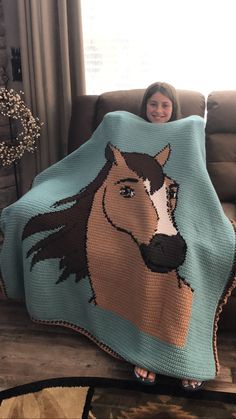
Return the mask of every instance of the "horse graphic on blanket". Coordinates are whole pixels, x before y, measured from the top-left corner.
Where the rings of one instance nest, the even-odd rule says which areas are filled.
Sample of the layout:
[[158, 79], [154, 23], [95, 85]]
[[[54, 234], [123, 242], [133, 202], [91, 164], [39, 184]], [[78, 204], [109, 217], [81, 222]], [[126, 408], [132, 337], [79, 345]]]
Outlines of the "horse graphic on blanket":
[[[60, 260], [60, 276], [57, 280], [56, 285], [68, 279], [74, 273], [76, 282], [88, 276], [91, 286], [91, 298], [88, 302], [113, 313], [130, 322], [143, 332], [170, 344], [183, 348], [185, 344], [189, 328], [194, 290], [186, 280], [180, 276], [177, 269], [184, 262], [187, 248], [185, 241], [178, 231], [174, 218], [174, 212], [176, 207], [178, 187], [177, 183], [162, 171], [172, 151], [169, 144], [153, 157], [143, 153], [123, 152], [109, 143], [105, 149], [106, 163], [93, 181], [76, 195], [57, 201], [52, 205], [56, 209], [52, 212], [37, 215], [30, 219], [24, 228], [22, 241], [35, 233], [49, 231], [48, 235], [33, 245], [27, 253], [27, 257], [32, 256], [31, 269], [40, 261], [55, 258]], [[65, 208], [65, 204], [70, 204]]]

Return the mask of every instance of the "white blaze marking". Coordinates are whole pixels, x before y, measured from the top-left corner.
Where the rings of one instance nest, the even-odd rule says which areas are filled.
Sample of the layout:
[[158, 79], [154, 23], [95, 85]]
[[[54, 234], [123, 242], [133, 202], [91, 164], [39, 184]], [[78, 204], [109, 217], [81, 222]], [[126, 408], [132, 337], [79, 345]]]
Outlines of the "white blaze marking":
[[178, 233], [169, 215], [167, 203], [167, 196], [165, 182], [163, 185], [158, 191], [155, 191], [152, 195], [150, 192], [150, 182], [147, 178], [144, 182], [145, 187], [152, 201], [157, 213], [159, 219], [157, 221], [157, 227], [155, 233], [158, 234], [175, 235]]

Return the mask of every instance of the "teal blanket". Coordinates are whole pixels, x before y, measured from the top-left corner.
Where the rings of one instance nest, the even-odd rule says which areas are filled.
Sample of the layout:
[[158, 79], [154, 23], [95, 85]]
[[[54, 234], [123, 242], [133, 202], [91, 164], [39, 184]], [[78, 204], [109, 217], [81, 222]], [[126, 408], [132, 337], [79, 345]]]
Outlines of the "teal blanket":
[[4, 210], [1, 219], [1, 227], [4, 233], [4, 242], [1, 254], [1, 269], [6, 296], [13, 299], [24, 299], [31, 318], [37, 321], [65, 325], [87, 335], [105, 350], [130, 362], [155, 372], [176, 377], [205, 380], [214, 378], [218, 370], [216, 339], [217, 320], [221, 305], [234, 283], [235, 233], [233, 226], [224, 214], [206, 169], [204, 120], [197, 115], [165, 124], [151, 124], [128, 112], [119, 111], [107, 114], [89, 141], [74, 152], [36, 177], [32, 189], [19, 200]]

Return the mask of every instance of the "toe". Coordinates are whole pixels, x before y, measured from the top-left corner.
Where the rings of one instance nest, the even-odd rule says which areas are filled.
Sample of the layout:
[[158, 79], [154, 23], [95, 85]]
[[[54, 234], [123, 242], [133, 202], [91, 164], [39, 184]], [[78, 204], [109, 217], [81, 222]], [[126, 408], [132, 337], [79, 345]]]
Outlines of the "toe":
[[182, 383], [183, 387], [188, 388], [196, 389], [201, 386], [202, 382], [203, 381], [191, 380], [186, 379], [182, 380]]
[[184, 386], [188, 386], [188, 382], [189, 384], [188, 380], [182, 380], [182, 385]]
[[142, 378], [147, 378], [148, 376], [148, 371], [144, 369], [140, 369], [140, 374]]
[[153, 372], [149, 372], [147, 378], [148, 376], [148, 379], [152, 382], [154, 382], [156, 377], [156, 374]]
[[200, 386], [201, 384], [201, 382], [199, 381], [193, 380], [189, 380], [189, 385], [193, 387], [194, 389]]
[[147, 371], [141, 368], [136, 366], [135, 369], [136, 374], [137, 374], [142, 378], [146, 378], [147, 374]]
[[156, 377], [156, 374], [153, 372], [151, 372], [147, 370], [136, 366], [135, 369], [135, 374], [137, 375], [143, 379], [147, 379], [151, 381], [152, 382], [154, 382]]

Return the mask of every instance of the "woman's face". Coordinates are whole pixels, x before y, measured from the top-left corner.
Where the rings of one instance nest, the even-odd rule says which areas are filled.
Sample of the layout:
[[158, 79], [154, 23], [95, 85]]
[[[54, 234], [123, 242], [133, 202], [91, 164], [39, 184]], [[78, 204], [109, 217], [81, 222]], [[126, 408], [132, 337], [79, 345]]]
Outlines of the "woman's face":
[[170, 119], [172, 114], [173, 106], [172, 101], [166, 96], [159, 92], [156, 92], [148, 99], [146, 109], [146, 115], [148, 120], [152, 123], [161, 123], [168, 122]]

